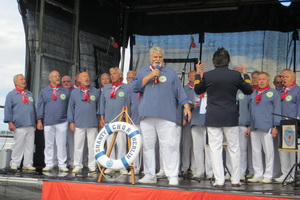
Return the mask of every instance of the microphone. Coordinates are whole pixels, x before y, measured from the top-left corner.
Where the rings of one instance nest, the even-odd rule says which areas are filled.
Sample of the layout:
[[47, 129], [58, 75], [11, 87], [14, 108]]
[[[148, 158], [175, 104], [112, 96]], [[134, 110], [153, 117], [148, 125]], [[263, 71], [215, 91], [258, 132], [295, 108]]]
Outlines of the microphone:
[[196, 47], [196, 43], [194, 41], [194, 36], [191, 34], [190, 38], [191, 44], [190, 44], [192, 48], [195, 48]]
[[[157, 76], [154, 77], [154, 82], [155, 84], [159, 83], [159, 77]], [[160, 67], [161, 66], [157, 65], [156, 64], [155, 69], [159, 69], [160, 71]]]

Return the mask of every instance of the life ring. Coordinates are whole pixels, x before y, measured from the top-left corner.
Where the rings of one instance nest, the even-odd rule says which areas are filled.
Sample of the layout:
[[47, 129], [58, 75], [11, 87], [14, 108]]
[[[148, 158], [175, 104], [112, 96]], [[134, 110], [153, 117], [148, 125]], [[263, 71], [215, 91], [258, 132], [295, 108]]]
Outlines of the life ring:
[[[142, 140], [141, 135], [139, 131], [136, 127], [131, 124], [124, 122], [114, 122], [105, 125], [98, 134], [96, 138], [94, 146], [95, 158], [103, 167], [115, 170], [119, 170], [130, 165], [132, 165], [133, 161], [137, 158], [142, 144]], [[127, 134], [131, 141], [131, 146], [127, 154], [123, 157], [121, 159], [115, 160], [112, 159], [107, 156], [104, 147], [105, 142], [107, 138], [107, 137], [116, 132], [123, 132]]]

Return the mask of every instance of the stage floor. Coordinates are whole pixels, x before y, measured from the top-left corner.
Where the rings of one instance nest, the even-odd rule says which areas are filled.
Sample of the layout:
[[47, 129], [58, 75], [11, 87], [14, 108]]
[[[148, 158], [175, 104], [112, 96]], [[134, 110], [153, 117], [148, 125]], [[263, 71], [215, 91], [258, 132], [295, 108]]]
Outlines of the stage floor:
[[[104, 177], [100, 183], [97, 182], [98, 174], [90, 177], [87, 172], [83, 171], [82, 173], [75, 175], [71, 173], [62, 173], [55, 170], [48, 172], [41, 172], [41, 169], [38, 169], [38, 172], [24, 172], [21, 170], [16, 171], [4, 170], [0, 171], [0, 187], [2, 187], [0, 190], [8, 188], [3, 188], [13, 184], [10, 183], [19, 184], [18, 188], [25, 186], [27, 191], [29, 188], [32, 194], [32, 188], [30, 189], [30, 185], [32, 182], [35, 192], [41, 191], [42, 186], [45, 181], [55, 181], [64, 182], [83, 183], [105, 185], [126, 186], [133, 187], [157, 189], [162, 189], [183, 191], [204, 192], [218, 193], [235, 194], [251, 196], [271, 197], [297, 199], [300, 199], [300, 185], [295, 186], [291, 184], [284, 185], [275, 183], [269, 184], [242, 182], [241, 187], [232, 187], [230, 182], [226, 181], [224, 188], [217, 188], [213, 187], [211, 181], [203, 179], [196, 180], [192, 180], [182, 177], [179, 178], [179, 186], [169, 186], [167, 178], [162, 178], [157, 181], [157, 184], [143, 184], [137, 183], [137, 181], [141, 175], [135, 175], [136, 185], [131, 185], [131, 176], [127, 175], [121, 176], [117, 173], [109, 180]], [[10, 199], [8, 193], [6, 199]], [[23, 200], [26, 195], [23, 193]], [[38, 194], [35, 196], [40, 199]], [[36, 199], [32, 197], [27, 199]]]

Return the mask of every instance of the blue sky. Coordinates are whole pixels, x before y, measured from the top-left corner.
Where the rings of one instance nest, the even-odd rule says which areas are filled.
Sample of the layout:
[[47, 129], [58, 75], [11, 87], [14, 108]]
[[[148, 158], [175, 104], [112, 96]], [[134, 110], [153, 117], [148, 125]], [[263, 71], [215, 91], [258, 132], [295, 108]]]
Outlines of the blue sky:
[[[12, 79], [15, 74], [24, 73], [25, 69], [25, 37], [21, 15], [19, 13], [18, 8], [18, 4], [16, 0], [0, 0], [0, 56], [0, 70], [1, 68], [0, 78], [1, 82], [0, 87], [0, 105], [4, 105], [6, 96], [8, 92], [12, 90], [14, 86]], [[7, 130], [7, 125], [3, 123], [3, 109], [0, 109], [0, 130]]]

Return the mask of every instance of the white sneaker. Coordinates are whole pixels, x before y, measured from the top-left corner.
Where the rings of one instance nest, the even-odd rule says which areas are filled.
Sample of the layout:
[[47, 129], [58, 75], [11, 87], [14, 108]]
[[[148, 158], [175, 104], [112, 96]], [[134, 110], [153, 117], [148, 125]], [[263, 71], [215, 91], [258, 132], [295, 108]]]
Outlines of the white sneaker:
[[246, 178], [252, 178], [253, 176], [254, 175], [250, 173], [246, 175]]
[[211, 174], [207, 175], [206, 174], [206, 179], [212, 179], [213, 177], [213, 175]]
[[283, 175], [283, 173], [280, 177], [273, 179], [276, 181], [274, 182], [282, 183], [284, 180], [286, 176], [287, 175]]
[[240, 177], [240, 181], [245, 181], [245, 175], [241, 174]]
[[69, 172], [69, 169], [66, 167], [59, 167], [59, 171], [64, 172]]
[[195, 174], [191, 177], [196, 179], [203, 178], [204, 178], [204, 174]]
[[151, 179], [146, 176], [142, 177], [144, 178], [138, 180], [138, 183], [151, 184], [156, 184], [157, 183], [157, 179]]
[[129, 174], [126, 168], [124, 168], [120, 170], [119, 173], [123, 175], [128, 175]]
[[261, 182], [263, 179], [262, 177], [254, 177], [256, 176], [252, 177], [254, 178], [248, 179], [248, 182], [253, 183]]
[[116, 172], [114, 170], [110, 169], [107, 168], [104, 172], [106, 174], [114, 174]]
[[272, 183], [272, 179], [268, 178], [263, 178], [261, 182], [264, 183]]
[[169, 185], [174, 185], [174, 186], [178, 185], [178, 178], [174, 177], [172, 178], [170, 178], [169, 181]]
[[77, 166], [72, 170], [72, 173], [76, 173], [74, 174], [79, 173], [82, 171], [82, 168]]
[[162, 178], [160, 177], [165, 177], [166, 176], [164, 170], [161, 169], [156, 175], [156, 176]]
[[228, 174], [230, 173], [226, 173], [225, 178], [224, 176], [225, 180], [230, 180], [231, 178], [232, 177]]
[[47, 167], [44, 167], [42, 171], [46, 171], [47, 172], [53, 170], [53, 167], [45, 166]]
[[9, 168], [12, 170], [17, 170], [17, 166], [13, 165]]
[[26, 166], [28, 167], [23, 167], [23, 170], [34, 171], [37, 169], [31, 165]]

